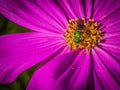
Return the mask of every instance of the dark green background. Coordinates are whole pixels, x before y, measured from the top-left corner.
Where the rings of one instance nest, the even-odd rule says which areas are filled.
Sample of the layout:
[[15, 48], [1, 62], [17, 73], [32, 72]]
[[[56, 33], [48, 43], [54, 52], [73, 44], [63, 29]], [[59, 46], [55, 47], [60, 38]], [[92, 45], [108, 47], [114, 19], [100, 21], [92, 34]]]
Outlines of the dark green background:
[[[31, 77], [34, 72], [34, 71], [37, 66], [37, 65], [31, 68], [19, 75], [15, 82], [14, 83], [6, 84], [1, 85], [0, 83], [0, 90], [25, 90], [26, 87]], [[31, 32], [31, 30], [29, 30], [18, 25], [8, 20], [1, 15], [0, 16], [0, 35], [2, 35], [12, 33], [28, 32]]]

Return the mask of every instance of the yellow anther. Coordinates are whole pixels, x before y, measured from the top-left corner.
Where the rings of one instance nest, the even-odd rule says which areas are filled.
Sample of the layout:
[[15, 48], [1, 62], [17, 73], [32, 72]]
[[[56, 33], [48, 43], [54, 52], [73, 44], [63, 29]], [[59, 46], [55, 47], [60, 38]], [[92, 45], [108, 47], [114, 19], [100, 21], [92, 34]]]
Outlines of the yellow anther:
[[84, 20], [83, 16], [81, 19]]
[[75, 21], [79, 20], [77, 19], [79, 18], [75, 18]]
[[91, 19], [92, 22], [94, 22], [94, 19]]
[[90, 21], [92, 21], [92, 19], [87, 20]]
[[70, 18], [69, 23], [71, 23], [75, 20], [73, 19], [71, 19]]
[[99, 25], [95, 22], [94, 25], [97, 26]]

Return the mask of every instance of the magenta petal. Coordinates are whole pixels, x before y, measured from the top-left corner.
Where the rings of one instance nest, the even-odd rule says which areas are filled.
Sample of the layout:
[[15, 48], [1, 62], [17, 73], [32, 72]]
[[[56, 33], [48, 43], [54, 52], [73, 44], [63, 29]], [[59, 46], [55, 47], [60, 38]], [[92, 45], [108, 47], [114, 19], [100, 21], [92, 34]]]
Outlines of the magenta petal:
[[[120, 33], [119, 26], [120, 28], [120, 20], [119, 22], [115, 21], [113, 22], [110, 23], [112, 24], [102, 24], [107, 26], [106, 27], [106, 28], [103, 29], [103, 32], [107, 32], [105, 33], [107, 34]], [[110, 19], [108, 20], [113, 20], [111, 19]]]
[[73, 12], [75, 13], [76, 17], [74, 18], [78, 17], [76, 18], [85, 17], [84, 12], [82, 0], [70, 0], [69, 3], [72, 8], [73, 8]]
[[82, 0], [85, 1], [85, 6], [84, 4], [86, 16], [87, 20], [88, 19], [93, 17], [94, 11], [94, 2], [97, 0], [93, 1], [95, 0]]
[[109, 17], [112, 13], [113, 15], [112, 11], [113, 13], [116, 9], [120, 8], [120, 0], [95, 0], [94, 12], [94, 16], [93, 17], [97, 20], [102, 20], [106, 17]]
[[[41, 0], [36, 0], [41, 9], [50, 17], [60, 25], [62, 27], [59, 27], [59, 28], [63, 27], [61, 28], [67, 28], [67, 22], [68, 24], [67, 20], [68, 16], [65, 16], [64, 12], [63, 12], [59, 6], [60, 5], [56, 5], [58, 4], [54, 1], [46, 1], [48, 0], [41, 1], [43, 0], [39, 1]], [[46, 18], [48, 17], [42, 16]], [[53, 21], [53, 23], [54, 23], [54, 22]]]
[[85, 51], [86, 50], [84, 50], [79, 53], [79, 49], [78, 51], [73, 51], [69, 53], [65, 54], [55, 58], [45, 65], [40, 67], [41, 68], [37, 69], [28, 85], [27, 90], [83, 90], [85, 88], [87, 81], [88, 77], [88, 73], [90, 64], [89, 65], [90, 61], [88, 54], [89, 55], [88, 51], [86, 55]]
[[103, 44], [99, 44], [103, 46], [102, 48], [106, 50], [114, 59], [115, 57], [116, 62], [117, 60], [119, 64], [120, 62], [120, 45], [115, 45], [105, 44], [101, 43]]
[[82, 0], [84, 1], [80, 0], [59, 0], [60, 3], [69, 17], [70, 19], [75, 18], [79, 18], [83, 17], [88, 19], [89, 18], [90, 18], [93, 12], [92, 13], [93, 7], [92, 8], [93, 4], [93, 1], [91, 0]]
[[[113, 12], [102, 20], [101, 22], [107, 27], [117, 26], [115, 25], [119, 23], [120, 23], [120, 7], [117, 9], [113, 11], [115, 12]], [[120, 5], [119, 4], [119, 6], [120, 6]]]
[[[66, 45], [64, 39], [58, 35], [47, 34], [32, 32], [32, 33], [14, 34], [0, 36], [0, 83], [8, 83], [13, 82], [20, 73], [36, 64], [42, 61], [47, 62], [49, 61], [49, 59], [54, 57], [54, 55], [60, 54], [60, 53]], [[67, 52], [66, 50], [64, 53]], [[47, 59], [45, 58], [49, 58]]]
[[[48, 31], [58, 33], [64, 33], [64, 28], [66, 28], [67, 23], [66, 18], [59, 8], [58, 8], [56, 4], [51, 1], [49, 1], [49, 4], [47, 1], [43, 1], [27, 0], [18, 0], [16, 3], [16, 0], [0, 0], [0, 13], [4, 15], [5, 17], [14, 22], [22, 26], [30, 29], [33, 30], [41, 32], [42, 31]], [[57, 10], [52, 10], [55, 8]], [[42, 6], [44, 6], [44, 10], [43, 8]], [[41, 30], [41, 28], [43, 29], [45, 30]], [[47, 8], [47, 12], [46, 10]]]
[[120, 42], [119, 43], [120, 36], [120, 32], [115, 32], [111, 33], [105, 33], [105, 34], [102, 38], [101, 36], [102, 41], [104, 39], [109, 42], [114, 42], [119, 44]]
[[[115, 33], [120, 33], [120, 28], [119, 30], [120, 26], [120, 7], [118, 11], [117, 9], [116, 12], [115, 12], [108, 17], [103, 20], [102, 19], [102, 23], [106, 28], [103, 29], [103, 32], [106, 32], [106, 34], [112, 34], [111, 35]], [[107, 36], [109, 35], [105, 35]]]
[[[99, 44], [104, 44], [103, 47], [106, 43], [106, 45], [111, 45], [119, 47], [120, 45], [120, 37], [115, 37], [111, 36], [111, 38], [109, 35], [109, 39], [106, 35], [105, 40], [105, 42]], [[120, 34], [119, 33], [119, 35], [120, 35]]]
[[[95, 65], [95, 72], [96, 73], [95, 76], [97, 76], [98, 78], [96, 78], [95, 82], [97, 82], [97, 83], [95, 83], [95, 86], [101, 86], [102, 90], [114, 90], [115, 89], [115, 90], [119, 90], [120, 89], [119, 83], [120, 84], [120, 77], [119, 76], [120, 76], [120, 72], [119, 71], [120, 70], [120, 66], [119, 63], [116, 62], [115, 59], [110, 56], [109, 54], [102, 50], [103, 49], [95, 48], [95, 50], [94, 49], [92, 53], [93, 53], [94, 65]], [[98, 81], [98, 78], [99, 78], [99, 81]], [[96, 85], [96, 84], [98, 84]], [[97, 87], [96, 87], [97, 88]]]
[[71, 5], [71, 1], [67, 0], [58, 0], [57, 2], [61, 7], [62, 11], [66, 12], [65, 13], [65, 15], [66, 13], [69, 19], [76, 18], [77, 16], [77, 15], [74, 11], [73, 7]]

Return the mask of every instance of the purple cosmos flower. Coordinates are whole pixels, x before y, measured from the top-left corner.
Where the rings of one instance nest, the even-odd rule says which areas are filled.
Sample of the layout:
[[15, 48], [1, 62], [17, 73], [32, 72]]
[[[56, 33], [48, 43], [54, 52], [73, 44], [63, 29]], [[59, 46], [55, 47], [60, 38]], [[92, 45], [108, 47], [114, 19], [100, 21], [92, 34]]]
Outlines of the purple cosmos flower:
[[18, 34], [14, 34], [4, 35], [0, 36], [0, 83], [10, 83], [14, 81], [19, 74], [36, 64], [41, 63], [33, 75], [27, 87], [27, 90], [120, 90], [120, 0], [0, 0], [0, 13], [10, 20], [22, 26], [30, 29], [36, 32], [31, 32]]

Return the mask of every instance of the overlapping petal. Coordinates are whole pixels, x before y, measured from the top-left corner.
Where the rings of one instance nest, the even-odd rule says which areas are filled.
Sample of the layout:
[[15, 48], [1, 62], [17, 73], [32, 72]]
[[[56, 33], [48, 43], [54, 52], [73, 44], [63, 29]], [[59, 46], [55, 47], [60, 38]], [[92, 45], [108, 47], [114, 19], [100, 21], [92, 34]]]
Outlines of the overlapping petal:
[[[79, 50], [75, 51], [68, 53], [65, 54], [57, 57], [55, 58], [45, 65], [40, 67], [40, 68], [37, 69], [32, 78], [27, 88], [27, 90], [34, 90], [32, 89], [39, 90], [49, 90], [47, 89], [52, 90], [80, 90], [78, 89], [82, 90], [84, 89], [87, 83], [88, 76], [90, 64], [89, 53], [85, 53], [86, 51], [84, 50], [79, 53]], [[37, 84], [32, 84], [35, 83]]]
[[[67, 23], [66, 18], [64, 14], [57, 6], [54, 1], [49, 2], [46, 0], [42, 1], [44, 0], [17, 0], [19, 1], [13, 0], [0, 0], [0, 13], [10, 20], [22, 26], [30, 29], [33, 30], [41, 32], [46, 31], [57, 33], [64, 33], [64, 29], [66, 28]], [[41, 30], [41, 28], [43, 29], [45, 30]]]
[[[109, 16], [110, 16], [116, 12], [116, 10], [120, 9], [120, 0], [95, 0], [94, 9], [94, 13], [93, 18], [95, 18], [97, 20], [104, 20], [105, 18], [109, 18]], [[111, 18], [110, 17], [110, 19], [111, 19]]]
[[114, 45], [116, 44], [111, 45], [113, 44], [109, 45], [111, 44], [105, 44], [107, 43], [103, 44], [104, 43], [101, 44], [103, 49], [107, 51], [114, 59], [115, 57], [116, 62], [117, 60], [119, 64], [120, 62], [120, 51], [119, 53], [120, 49], [119, 45]]
[[[46, 62], [46, 63], [50, 60], [55, 56], [59, 55], [61, 52], [66, 46], [64, 39], [64, 38], [60, 37], [62, 36], [52, 34], [50, 33], [45, 33], [47, 34], [32, 32], [33, 33], [29, 33], [13, 34], [0, 36], [0, 73], [0, 83], [8, 83], [13, 82], [20, 73], [36, 64], [37, 64], [42, 61]], [[68, 52], [70, 50], [68, 49], [64, 52]]]
[[58, 3], [62, 6], [62, 10], [66, 12], [66, 13], [69, 18], [70, 19], [75, 18], [79, 18], [83, 17], [87, 19], [90, 18], [92, 18], [94, 11], [94, 0], [58, 0]]
[[[69, 12], [68, 14], [69, 18], [71, 19], [72, 18], [76, 18], [77, 16], [77, 18], [85, 17], [83, 5], [82, 0], [69, 0], [67, 4], [69, 4], [69, 6], [73, 9], [70, 11], [74, 12], [74, 14], [76, 15], [72, 16], [71, 17]], [[65, 5], [64, 7], [66, 7]], [[73, 17], [75, 16], [76, 16], [76, 17]], [[67, 11], [67, 10], [66, 9], [66, 11]]]
[[97, 89], [96, 85], [97, 86], [100, 86], [98, 87], [102, 90], [104, 89], [105, 90], [109, 90], [107, 89], [111, 90], [115, 90], [113, 89], [119, 90], [120, 88], [120, 84], [119, 86], [120, 82], [120, 76], [119, 78], [120, 74], [119, 71], [120, 67], [119, 63], [117, 63], [115, 59], [108, 54], [108, 53], [103, 50], [99, 48], [95, 48], [92, 52], [93, 54], [95, 69], [95, 73], [94, 75], [97, 80], [94, 81], [96, 82], [95, 84], [96, 86], [94, 87]]
[[[80, 6], [80, 3], [82, 5], [82, 2], [77, 0], [74, 0], [74, 2], [72, 0], [57, 0], [57, 4], [60, 5], [62, 10], [65, 12], [65, 13], [68, 16], [69, 19], [72, 19], [77, 17], [81, 17], [79, 16], [81, 13], [80, 13], [81, 11], [80, 9], [82, 9], [82, 6]], [[77, 10], [78, 10], [78, 11]], [[77, 12], [76, 12], [77, 11]]]
[[93, 13], [93, 4], [95, 3], [91, 3], [95, 0], [84, 0], [86, 1], [80, 0], [61, 0], [54, 1], [54, 0], [49, 1], [45, 0], [18, 0], [17, 2], [14, 0], [0, 0], [0, 13], [10, 20], [22, 26], [30, 29], [33, 30], [41, 32], [40, 28], [42, 28], [46, 30], [42, 30], [42, 32], [44, 31], [48, 31], [58, 33], [64, 33], [64, 29], [68, 28], [67, 27], [68, 20], [74, 18], [78, 18], [83, 17], [88, 19], [89, 18], [90, 18]]

